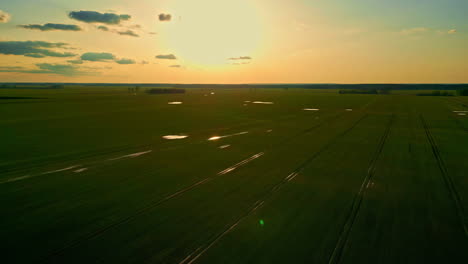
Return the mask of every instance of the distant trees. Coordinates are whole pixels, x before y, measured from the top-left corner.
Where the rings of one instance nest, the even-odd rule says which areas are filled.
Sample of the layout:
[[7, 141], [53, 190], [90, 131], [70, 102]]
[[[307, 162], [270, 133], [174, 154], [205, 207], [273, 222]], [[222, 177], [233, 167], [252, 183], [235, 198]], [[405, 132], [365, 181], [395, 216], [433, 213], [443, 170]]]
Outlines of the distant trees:
[[468, 89], [461, 89], [463, 90], [458, 90], [457, 93], [458, 96], [468, 96]]
[[146, 93], [151, 94], [182, 94], [186, 92], [185, 89], [181, 89], [165, 88], [161, 88], [157, 89], [150, 89], [146, 90]]
[[429, 93], [420, 93], [416, 95], [420, 96], [453, 96], [454, 94], [447, 91], [433, 91]]
[[391, 90], [391, 89], [387, 87], [384, 87], [380, 89], [349, 89], [339, 90], [338, 94], [390, 94]]
[[0, 86], [0, 88], [5, 89], [61, 89], [65, 88], [65, 86], [60, 84], [53, 84], [49, 85], [45, 84], [35, 84], [27, 85], [29, 84], [18, 85], [18, 86], [14, 84], [4, 84]]
[[360, 90], [339, 90], [339, 94], [378, 94], [378, 93], [377, 89], [364, 89]]

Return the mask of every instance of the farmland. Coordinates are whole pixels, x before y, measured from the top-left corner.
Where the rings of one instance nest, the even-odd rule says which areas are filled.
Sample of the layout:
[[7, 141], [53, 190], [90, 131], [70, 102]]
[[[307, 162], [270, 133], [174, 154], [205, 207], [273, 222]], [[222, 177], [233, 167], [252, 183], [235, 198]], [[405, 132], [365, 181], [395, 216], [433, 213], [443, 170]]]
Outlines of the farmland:
[[0, 103], [0, 208], [2, 212], [0, 236], [3, 263], [369, 263], [462, 263], [468, 259], [468, 101], [465, 97], [416, 96], [412, 91], [387, 94], [340, 94], [334, 89], [292, 89], [190, 88], [183, 94], [152, 94], [130, 91], [125, 87], [66, 87], [62, 89], [0, 89]]

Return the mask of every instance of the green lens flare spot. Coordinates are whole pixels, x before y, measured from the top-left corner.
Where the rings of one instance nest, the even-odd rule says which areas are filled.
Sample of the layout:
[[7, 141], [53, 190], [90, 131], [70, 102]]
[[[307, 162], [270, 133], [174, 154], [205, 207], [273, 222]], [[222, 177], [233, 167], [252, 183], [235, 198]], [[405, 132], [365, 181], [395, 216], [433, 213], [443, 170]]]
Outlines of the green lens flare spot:
[[264, 226], [265, 222], [264, 224], [264, 220], [260, 219], [262, 220], [259, 220], [259, 224], [262, 226]]

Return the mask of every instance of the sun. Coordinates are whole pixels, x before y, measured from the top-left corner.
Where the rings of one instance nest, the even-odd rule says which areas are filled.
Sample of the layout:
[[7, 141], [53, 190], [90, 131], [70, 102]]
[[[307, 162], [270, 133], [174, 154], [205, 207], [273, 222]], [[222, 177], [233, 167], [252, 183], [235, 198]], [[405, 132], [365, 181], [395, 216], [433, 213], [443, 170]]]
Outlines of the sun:
[[262, 37], [262, 30], [258, 11], [252, 1], [246, 0], [174, 0], [171, 5], [171, 10], [173, 10], [173, 17], [171, 22], [167, 23], [162, 23], [162, 32], [161, 37], [167, 49], [173, 51], [183, 62], [200, 66], [211, 66], [228, 65], [230, 61], [229, 58], [234, 58], [244, 56], [254, 57], [256, 51], [260, 48]]

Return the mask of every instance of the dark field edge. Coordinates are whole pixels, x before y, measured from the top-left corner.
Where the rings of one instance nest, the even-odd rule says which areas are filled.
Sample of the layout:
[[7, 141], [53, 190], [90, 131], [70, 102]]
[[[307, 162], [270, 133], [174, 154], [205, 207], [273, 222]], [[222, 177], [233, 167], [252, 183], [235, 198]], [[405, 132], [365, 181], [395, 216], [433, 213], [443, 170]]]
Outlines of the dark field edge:
[[245, 219], [249, 216], [253, 214], [258, 209], [264, 206], [267, 201], [279, 190], [286, 184], [305, 169], [307, 166], [324, 152], [326, 151], [336, 143], [338, 139], [344, 136], [350, 132], [363, 120], [368, 116], [368, 114], [364, 114], [348, 128], [330, 140], [329, 139], [328, 143], [302, 163], [291, 173], [286, 177], [282, 180], [271, 187], [271, 189], [264, 194], [262, 199], [257, 201], [246, 213], [242, 215], [233, 223], [220, 233], [215, 236], [209, 241], [207, 241], [206, 246], [200, 247], [191, 254], [184, 259], [178, 264], [191, 264], [196, 261], [213, 246], [223, 237], [230, 232], [239, 224]]
[[429, 83], [425, 84], [417, 83], [412, 84], [404, 83], [358, 83], [354, 84], [322, 83], [254, 83], [232, 84], [211, 84], [195, 83], [191, 84], [169, 83], [38, 83], [32, 82], [28, 83], [16, 82], [11, 83], [5, 82], [1, 84], [0, 89], [47, 89], [52, 90], [69, 88], [63, 86], [76, 87], [131, 87], [138, 86], [143, 88], [152, 87], [156, 88], [160, 87], [167, 88], [204, 88], [208, 89], [219, 88], [275, 88], [279, 89], [290, 88], [317, 89], [359, 89], [382, 88], [388, 88], [396, 90], [455, 90], [467, 88], [468, 84], [458, 83]]
[[425, 131], [428, 140], [431, 146], [432, 151], [435, 159], [440, 170], [444, 181], [452, 199], [456, 207], [457, 214], [462, 228], [464, 229], [465, 236], [468, 238], [468, 227], [466, 226], [465, 219], [466, 219], [460, 196], [452, 179], [449, 173], [445, 163], [440, 153], [438, 146], [426, 121], [422, 115], [420, 115], [420, 119]]
[[[209, 176], [189, 186], [178, 190], [172, 194], [167, 196], [164, 198], [153, 203], [151, 203], [138, 210], [133, 214], [119, 220], [117, 220], [113, 223], [106, 226], [80, 238], [49, 254], [42, 259], [41, 263], [48, 263], [56, 256], [60, 255], [69, 249], [77, 246], [87, 241], [97, 237], [116, 227], [131, 221], [137, 217], [146, 213], [168, 201], [205, 184], [220, 176], [221, 175], [215, 175]], [[299, 133], [294, 135], [267, 149], [265, 152], [270, 151], [276, 147], [278, 147], [301, 135], [309, 133], [328, 123], [338, 119], [346, 113], [341, 113], [327, 118], [318, 124], [306, 129]], [[356, 122], [348, 132], [358, 124]], [[358, 120], [360, 122], [365, 116]], [[309, 159], [308, 162], [312, 161], [315, 157], [313, 159]], [[369, 105], [368, 103], [365, 107]], [[306, 165], [305, 163], [302, 167]]]
[[13, 100], [30, 99], [46, 99], [48, 98], [36, 97], [27, 97], [11, 96], [0, 96], [0, 100]]
[[339, 236], [335, 246], [331, 255], [328, 262], [329, 264], [333, 264], [340, 263], [345, 247], [348, 242], [349, 236], [359, 212], [365, 192], [365, 188], [372, 178], [375, 172], [376, 165], [382, 152], [386, 142], [395, 118], [395, 114], [392, 114], [387, 125], [385, 130], [378, 144], [377, 149], [374, 155], [371, 160], [368, 170], [368, 172], [362, 183], [358, 193], [354, 197], [349, 213], [343, 225]]

